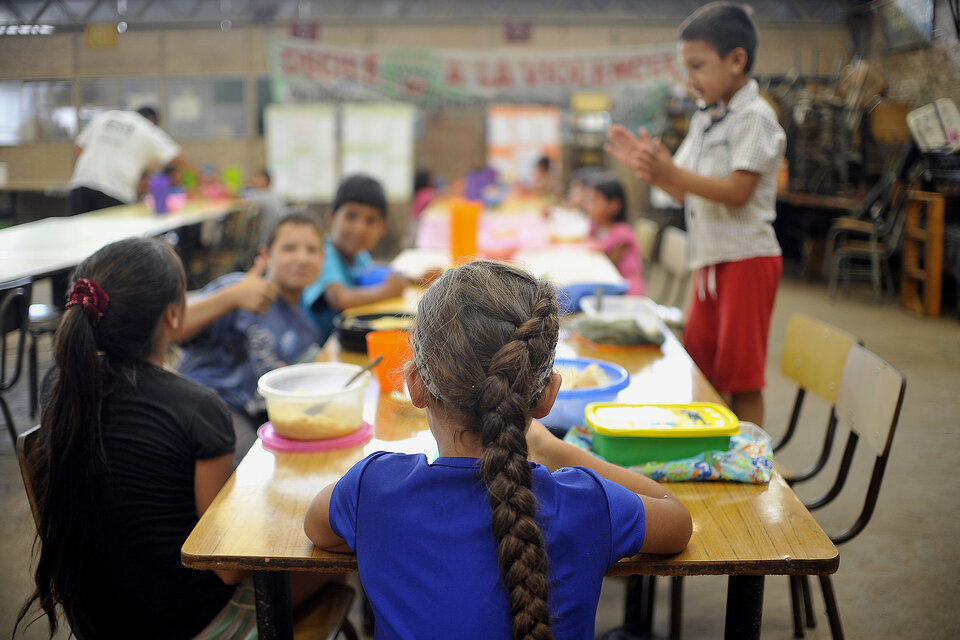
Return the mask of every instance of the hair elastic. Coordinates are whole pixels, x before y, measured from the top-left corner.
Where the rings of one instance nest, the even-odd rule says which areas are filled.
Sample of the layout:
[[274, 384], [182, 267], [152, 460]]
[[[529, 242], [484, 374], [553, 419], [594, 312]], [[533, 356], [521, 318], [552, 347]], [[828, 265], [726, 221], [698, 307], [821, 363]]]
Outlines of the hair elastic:
[[92, 327], [96, 325], [99, 319], [103, 316], [109, 305], [110, 299], [108, 295], [98, 283], [86, 278], [81, 278], [76, 281], [66, 304], [65, 308], [80, 304]]

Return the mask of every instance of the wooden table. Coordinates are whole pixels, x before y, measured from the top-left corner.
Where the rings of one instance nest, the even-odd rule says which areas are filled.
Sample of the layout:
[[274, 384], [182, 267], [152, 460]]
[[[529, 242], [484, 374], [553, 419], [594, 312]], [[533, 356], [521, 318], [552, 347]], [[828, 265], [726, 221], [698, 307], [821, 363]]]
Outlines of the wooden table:
[[[374, 425], [374, 438], [365, 445], [335, 452], [315, 453], [272, 453], [256, 442], [181, 548], [184, 565], [199, 569], [245, 569], [255, 571], [260, 638], [291, 638], [292, 630], [288, 577], [280, 570], [295, 569], [323, 572], [357, 572], [355, 555], [324, 552], [314, 547], [303, 532], [303, 520], [309, 503], [319, 489], [339, 478], [350, 466], [371, 452], [385, 450], [436, 455], [436, 445], [420, 410], [398, 404], [388, 395], [380, 396], [374, 382], [364, 408], [364, 418]], [[777, 475], [767, 486], [723, 482], [671, 484], [670, 490], [690, 509], [695, 530], [688, 548], [678, 555], [665, 557], [642, 554], [619, 562], [607, 575], [729, 575], [726, 638], [759, 638], [764, 575], [781, 574], [830, 574], [839, 567], [839, 554], [832, 543], [784, 480]], [[619, 396], [626, 400], [653, 402], [721, 401], [719, 397], [669, 331], [663, 348], [614, 353], [597, 351], [565, 339], [558, 349], [558, 356], [580, 355], [618, 362], [631, 373], [631, 385]], [[362, 364], [367, 357], [342, 351], [334, 338], [325, 347], [322, 358]]]
[[251, 205], [241, 200], [224, 199], [220, 200], [188, 200], [182, 209], [171, 214], [154, 215], [145, 204], [125, 205], [68, 217], [52, 217], [0, 230], [0, 283], [28, 276], [40, 278], [68, 271], [88, 256], [111, 242], [135, 236], [155, 236], [180, 228], [223, 217]]

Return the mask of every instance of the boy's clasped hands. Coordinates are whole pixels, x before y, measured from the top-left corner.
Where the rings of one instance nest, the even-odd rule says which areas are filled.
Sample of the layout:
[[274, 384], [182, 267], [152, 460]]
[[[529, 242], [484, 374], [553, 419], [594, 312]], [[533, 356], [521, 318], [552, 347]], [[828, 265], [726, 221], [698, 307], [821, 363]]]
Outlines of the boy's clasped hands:
[[638, 136], [629, 131], [626, 127], [619, 124], [613, 124], [610, 129], [608, 135], [609, 143], [605, 145], [605, 150], [626, 166], [634, 170], [639, 178], [651, 184], [668, 183], [672, 181], [672, 173], [675, 168], [671, 152], [662, 144], [660, 138], [652, 138], [645, 128], [641, 128]]

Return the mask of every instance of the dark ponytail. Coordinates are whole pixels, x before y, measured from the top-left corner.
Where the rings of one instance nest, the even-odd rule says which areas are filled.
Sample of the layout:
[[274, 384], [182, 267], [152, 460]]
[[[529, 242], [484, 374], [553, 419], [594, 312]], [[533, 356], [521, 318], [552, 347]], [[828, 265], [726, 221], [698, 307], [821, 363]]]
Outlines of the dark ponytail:
[[604, 174], [592, 184], [592, 188], [603, 195], [608, 200], [618, 199], [620, 202], [620, 206], [614, 217], [614, 222], [626, 222], [627, 202], [625, 189], [620, 181], [616, 177], [611, 174]]
[[466, 416], [467, 427], [480, 435], [482, 447], [480, 466], [492, 508], [492, 526], [497, 545], [501, 579], [509, 595], [513, 638], [544, 640], [552, 638], [548, 600], [547, 559], [543, 536], [536, 519], [537, 506], [525, 436], [532, 412], [550, 375], [559, 329], [556, 294], [552, 287], [522, 271], [501, 263], [473, 262], [446, 273], [425, 295], [419, 306], [413, 340], [415, 360], [430, 393], [440, 403], [451, 407]]
[[157, 240], [131, 239], [109, 244], [85, 260], [75, 271], [74, 279], [86, 278], [100, 287], [110, 297], [101, 317], [89, 313], [89, 307], [79, 304], [66, 308], [54, 339], [54, 358], [58, 373], [42, 411], [37, 467], [38, 532], [39, 552], [35, 574], [36, 590], [20, 610], [13, 632], [36, 604], [48, 620], [51, 638], [58, 630], [57, 606], [64, 608], [70, 626], [95, 633], [86, 617], [93, 594], [88, 593], [89, 576], [98, 571], [89, 548], [106, 533], [98, 529], [96, 475], [107, 471], [101, 440], [102, 405], [118, 375], [134, 376], [135, 364], [148, 358], [156, 348], [159, 319], [170, 304], [185, 301], [185, 277], [181, 263], [169, 245]]

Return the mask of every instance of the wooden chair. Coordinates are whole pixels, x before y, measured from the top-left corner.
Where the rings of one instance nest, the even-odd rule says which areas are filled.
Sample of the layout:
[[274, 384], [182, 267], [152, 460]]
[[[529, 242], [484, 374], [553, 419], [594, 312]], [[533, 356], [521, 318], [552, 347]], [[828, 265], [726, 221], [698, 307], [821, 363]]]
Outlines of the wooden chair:
[[889, 265], [889, 258], [899, 251], [902, 242], [906, 217], [905, 204], [908, 186], [918, 175], [918, 149], [912, 141], [903, 146], [894, 164], [867, 193], [850, 216], [840, 216], [833, 221], [827, 235], [824, 264], [829, 280], [829, 296], [834, 299], [839, 280], [843, 278], [848, 287], [851, 277], [867, 276], [872, 282], [876, 301], [882, 300], [885, 280], [891, 293], [895, 285]]
[[[850, 474], [854, 456], [858, 443], [862, 439], [874, 457], [871, 475], [866, 488], [864, 505], [853, 523], [838, 533], [830, 536], [836, 546], [852, 539], [866, 527], [875, 509], [905, 393], [906, 381], [902, 374], [882, 359], [858, 344], [850, 348], [845, 364], [837, 396], [836, 412], [839, 426], [850, 430], [835, 480], [829, 489], [822, 495], [804, 503], [812, 511], [828, 505], [841, 493]], [[795, 637], [803, 637], [800, 610], [803, 605], [810, 612], [808, 587], [804, 590], [803, 583], [809, 582], [809, 576], [791, 576], [790, 585]], [[836, 640], [844, 637], [838, 608], [830, 575], [818, 576], [833, 637]], [[816, 626], [812, 615], [807, 615], [807, 627]]]
[[[21, 374], [28, 331], [28, 317], [32, 286], [32, 280], [28, 277], [0, 284], [0, 406], [9, 435], [15, 447], [17, 440], [17, 433], [11, 412], [3, 394], [15, 385]], [[8, 371], [8, 342], [11, 338], [15, 340], [13, 361]]]
[[[358, 636], [354, 627], [347, 617], [355, 597], [355, 589], [343, 583], [328, 583], [309, 599], [298, 607], [294, 613], [294, 640], [334, 640], [342, 633], [347, 640], [357, 640]], [[37, 496], [41, 491], [38, 464], [40, 424], [18, 436], [16, 440], [17, 454], [25, 489], [35, 522], [39, 524], [39, 516]], [[85, 640], [85, 634], [79, 633], [77, 628], [71, 625], [71, 631], [78, 640]]]
[[[822, 449], [815, 462], [805, 470], [794, 474], [786, 473], [777, 465], [778, 470], [788, 483], [799, 482], [811, 478], [823, 468], [830, 456], [838, 420], [836, 410], [837, 397], [848, 353], [853, 346], [862, 344], [860, 340], [846, 331], [803, 314], [794, 314], [789, 318], [780, 367], [783, 375], [797, 384], [797, 391], [786, 431], [783, 436], [771, 445], [776, 452], [789, 442], [795, 433], [807, 391], [817, 395], [831, 406]], [[683, 577], [673, 577], [671, 591], [671, 640], [680, 640], [682, 633]], [[813, 620], [813, 613], [809, 593], [809, 585], [799, 584], [799, 588], [805, 588], [803, 595], [808, 620]]]
[[836, 429], [837, 418], [835, 407], [844, 366], [848, 352], [853, 345], [862, 343], [856, 336], [834, 326], [803, 314], [794, 314], [789, 318], [780, 365], [781, 375], [796, 383], [797, 391], [785, 434], [771, 444], [774, 452], [781, 450], [792, 439], [796, 429], [807, 392], [815, 394], [828, 403], [830, 411], [824, 442], [820, 455], [810, 468], [795, 474], [783, 473], [785, 479], [791, 483], [809, 479], [821, 470], [829, 457]]

